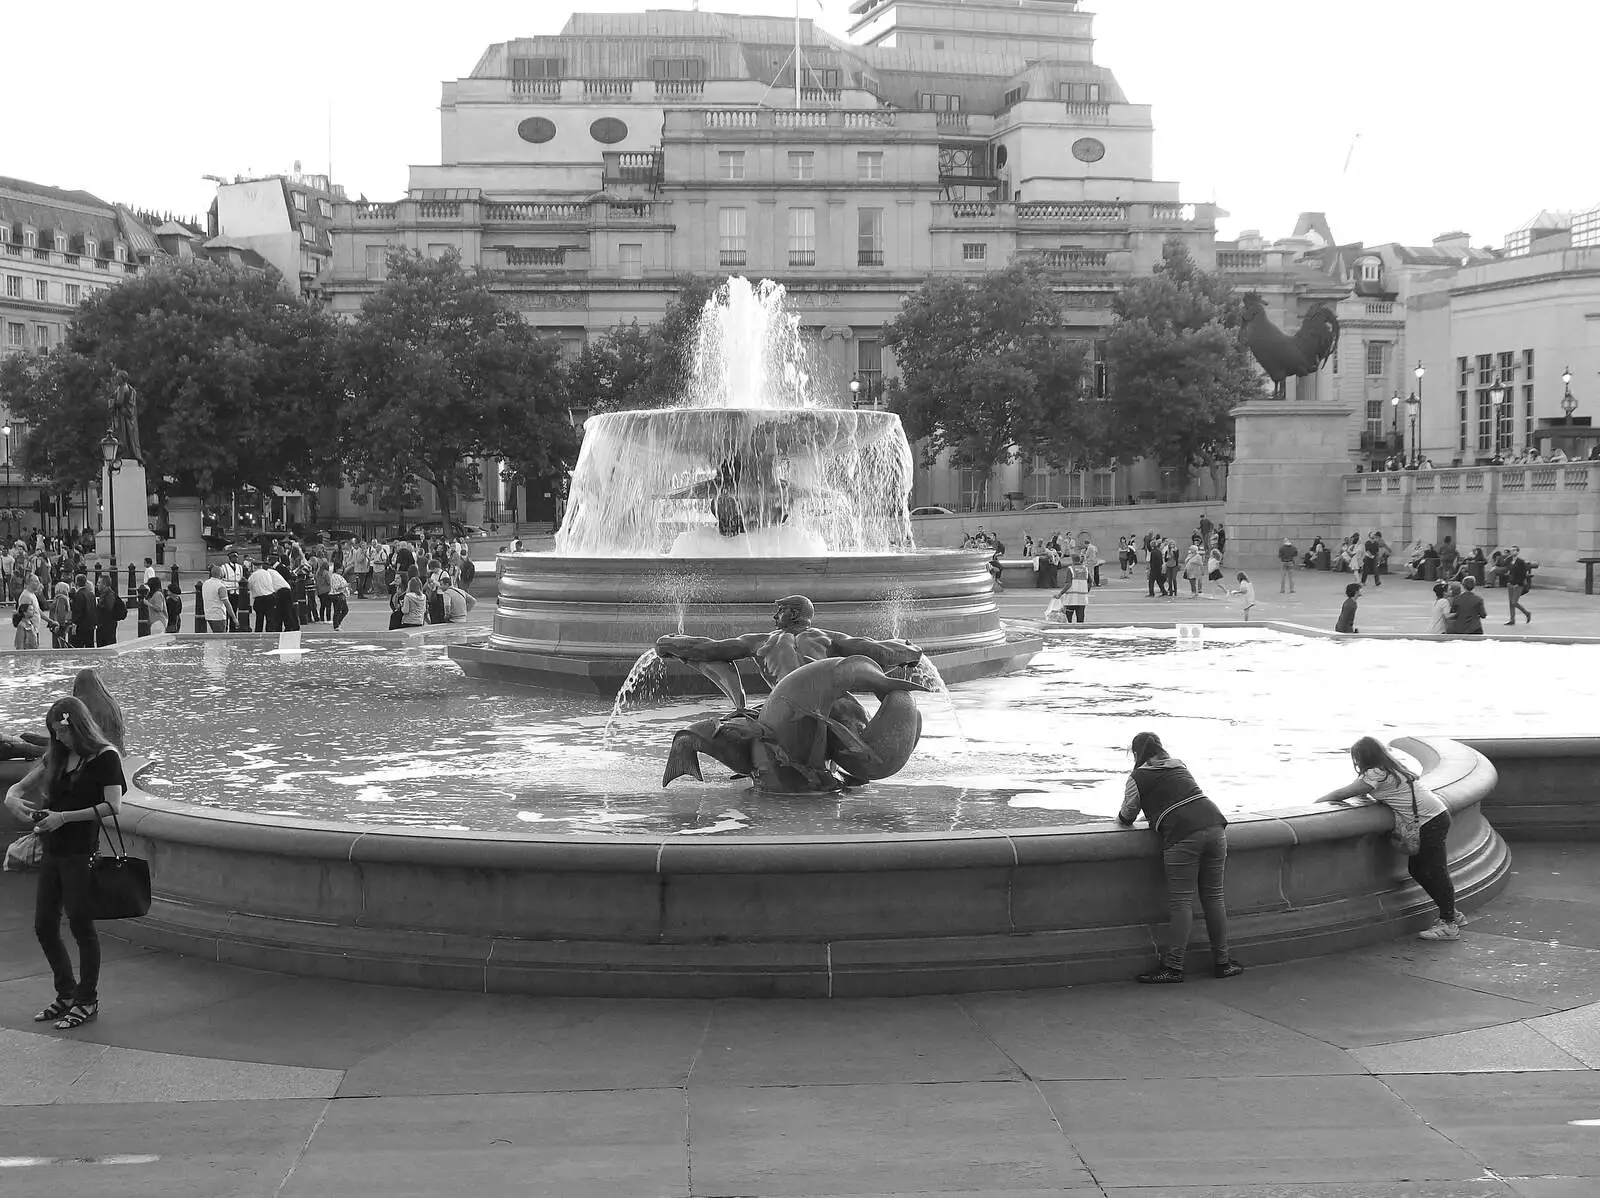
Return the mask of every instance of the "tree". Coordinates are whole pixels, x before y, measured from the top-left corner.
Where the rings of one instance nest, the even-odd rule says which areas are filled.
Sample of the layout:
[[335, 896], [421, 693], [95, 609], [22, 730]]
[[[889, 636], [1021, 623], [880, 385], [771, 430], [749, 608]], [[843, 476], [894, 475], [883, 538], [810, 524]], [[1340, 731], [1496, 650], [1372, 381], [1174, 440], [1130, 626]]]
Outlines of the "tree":
[[434, 487], [447, 529], [459, 495], [471, 494], [480, 482], [476, 458], [501, 457], [513, 478], [549, 477], [571, 453], [575, 435], [567, 422], [557, 347], [497, 298], [484, 277], [464, 269], [455, 253], [436, 259], [396, 250], [389, 255], [387, 281], [364, 303], [359, 317], [344, 331], [341, 352], [345, 390], [340, 416], [342, 457], [355, 485], [379, 494], [403, 493], [402, 479], [412, 476]]
[[1094, 415], [1083, 391], [1085, 348], [1065, 335], [1061, 306], [1042, 271], [1030, 263], [1018, 263], [973, 280], [933, 277], [903, 301], [901, 313], [884, 327], [882, 341], [896, 356], [901, 376], [886, 387], [887, 406], [900, 415], [910, 438], [923, 441], [925, 461], [930, 464], [948, 449], [952, 466], [987, 473], [1020, 455], [1041, 454], [1062, 465], [1092, 451]]
[[1127, 462], [1142, 456], [1178, 470], [1185, 483], [1195, 468], [1217, 464], [1230, 458], [1233, 434], [1232, 408], [1260, 390], [1259, 375], [1239, 341], [1240, 304], [1227, 281], [1198, 269], [1180, 239], [1167, 241], [1154, 275], [1128, 283], [1114, 302], [1115, 320], [1106, 344], [1110, 399], [1106, 406], [1105, 442], [1110, 452]]
[[41, 360], [8, 369], [6, 385], [13, 413], [31, 426], [21, 454], [24, 467], [65, 490], [99, 478], [99, 444], [108, 424], [108, 399], [120, 370], [139, 394], [138, 420], [149, 483], [158, 494], [202, 495], [243, 485], [300, 487], [319, 481], [335, 456], [335, 409], [330, 358], [334, 327], [331, 317], [280, 289], [278, 274], [192, 259], [156, 266], [143, 276], [98, 294], [79, 310], [61, 346]]
[[693, 372], [693, 356], [701, 313], [721, 282], [707, 278], [690, 276], [678, 280], [679, 292], [656, 323], [641, 326], [637, 321], [617, 326], [587, 344], [567, 372], [568, 398], [573, 407], [590, 413], [674, 406], [687, 391]]

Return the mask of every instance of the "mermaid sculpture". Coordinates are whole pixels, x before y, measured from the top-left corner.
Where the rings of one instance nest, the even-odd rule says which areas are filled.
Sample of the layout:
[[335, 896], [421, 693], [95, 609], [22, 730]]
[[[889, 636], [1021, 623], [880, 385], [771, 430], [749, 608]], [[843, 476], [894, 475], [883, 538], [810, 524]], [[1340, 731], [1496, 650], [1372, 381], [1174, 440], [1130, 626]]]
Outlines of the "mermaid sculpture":
[[[772, 630], [722, 640], [686, 635], [664, 635], [655, 644], [659, 656], [687, 663], [710, 679], [734, 706], [729, 715], [692, 724], [675, 735], [663, 778], [663, 787], [684, 774], [702, 780], [698, 757], [702, 752], [754, 781], [759, 790], [780, 793], [816, 793], [893, 775], [905, 765], [920, 738], [921, 716], [911, 693], [928, 688], [887, 671], [915, 665], [923, 652], [909, 642], [854, 637], [813, 626], [815, 608], [805, 596], [793, 595], [776, 601]], [[763, 707], [750, 708], [736, 662], [750, 658], [774, 687]], [[877, 712], [870, 718], [852, 692], [870, 693], [881, 701]]]

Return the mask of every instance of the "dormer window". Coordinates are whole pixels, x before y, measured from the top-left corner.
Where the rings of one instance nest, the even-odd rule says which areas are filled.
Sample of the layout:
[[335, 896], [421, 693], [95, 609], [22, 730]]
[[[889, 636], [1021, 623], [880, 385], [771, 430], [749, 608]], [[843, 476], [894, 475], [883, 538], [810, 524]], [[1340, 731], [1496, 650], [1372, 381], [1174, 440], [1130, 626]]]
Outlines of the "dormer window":
[[299, 192], [291, 192], [292, 198], [295, 209], [302, 212], [307, 211], [307, 197], [305, 193]]
[[38, 234], [34, 228], [28, 227], [24, 227], [23, 232], [23, 245], [26, 247], [36, 247]]
[[66, 235], [60, 232], [55, 232], [53, 239], [55, 252], [65, 253], [67, 249], [67, 239]]
[[115, 259], [119, 262], [125, 262], [127, 258], [127, 248], [122, 242], [117, 242], [115, 246]]
[[1377, 284], [1382, 282], [1382, 263], [1380, 259], [1374, 258], [1362, 258], [1358, 265], [1360, 282], [1368, 284]]
[[85, 242], [85, 248], [84, 252], [87, 257], [92, 258], [97, 256], [98, 242], [93, 237], [86, 237]]

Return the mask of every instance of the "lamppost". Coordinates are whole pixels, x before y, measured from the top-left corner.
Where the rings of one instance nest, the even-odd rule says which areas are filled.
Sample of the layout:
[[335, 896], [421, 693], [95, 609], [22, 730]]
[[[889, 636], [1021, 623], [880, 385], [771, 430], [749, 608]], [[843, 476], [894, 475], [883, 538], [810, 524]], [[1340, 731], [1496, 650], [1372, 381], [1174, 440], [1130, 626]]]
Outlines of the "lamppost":
[[1501, 404], [1507, 400], [1509, 389], [1503, 380], [1495, 383], [1489, 390], [1489, 396], [1492, 412], [1492, 422], [1493, 432], [1491, 452], [1497, 456], [1502, 448], [1501, 423]]
[[1572, 425], [1573, 415], [1579, 403], [1570, 391], [1570, 383], [1572, 376], [1570, 367], [1566, 367], [1561, 377], [1564, 387], [1564, 395], [1561, 403], [1561, 407], [1564, 414], [1564, 424]]
[[1397, 462], [1403, 455], [1403, 446], [1400, 446], [1402, 454], [1393, 454], [1393, 450], [1400, 440], [1399, 417], [1399, 407], [1402, 402], [1402, 397], [1396, 389], [1390, 400], [1391, 408], [1391, 433], [1390, 444], [1391, 454]]
[[9, 440], [11, 432], [11, 427], [9, 421], [0, 427], [0, 432], [4, 438], [4, 459], [6, 508], [8, 509], [7, 522], [8, 533], [11, 518], [9, 514], [9, 509], [16, 506], [11, 489], [11, 467], [9, 449]]
[[857, 377], [852, 377], [848, 385], [851, 396], [851, 405], [853, 409], [859, 407], [859, 393], [861, 389], [861, 383]]
[[109, 429], [99, 444], [107, 470], [106, 502], [107, 508], [109, 549], [110, 555], [110, 573], [114, 590], [117, 586], [117, 563], [116, 526], [114, 496], [114, 481], [112, 476], [120, 472], [119, 443], [113, 432]]
[[1407, 410], [1412, 422], [1412, 442], [1413, 464], [1420, 465], [1421, 458], [1420, 447], [1417, 442], [1418, 424], [1423, 396], [1423, 383], [1425, 368], [1419, 359], [1413, 372], [1416, 380], [1416, 390], [1407, 402]]

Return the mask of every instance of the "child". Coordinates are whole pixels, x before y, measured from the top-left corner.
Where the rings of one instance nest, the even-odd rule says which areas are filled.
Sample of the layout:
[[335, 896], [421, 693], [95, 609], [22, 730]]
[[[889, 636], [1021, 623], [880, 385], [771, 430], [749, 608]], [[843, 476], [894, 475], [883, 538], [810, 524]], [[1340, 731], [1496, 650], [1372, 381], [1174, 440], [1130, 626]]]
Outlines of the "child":
[[1346, 596], [1334, 631], [1342, 633], [1355, 633], [1359, 631], [1355, 626], [1355, 621], [1357, 609], [1357, 600], [1361, 593], [1363, 587], [1358, 583], [1351, 583], [1346, 586], [1345, 591]]
[[1256, 600], [1253, 583], [1249, 580], [1245, 572], [1239, 571], [1236, 576], [1239, 587], [1230, 593], [1242, 597], [1243, 601], [1242, 609], [1244, 618], [1247, 622], [1250, 617], [1250, 611], [1255, 606]]
[[1212, 548], [1209, 552], [1207, 559], [1207, 577], [1224, 595], [1228, 595], [1228, 589], [1223, 581], [1222, 559], [1218, 550]]

